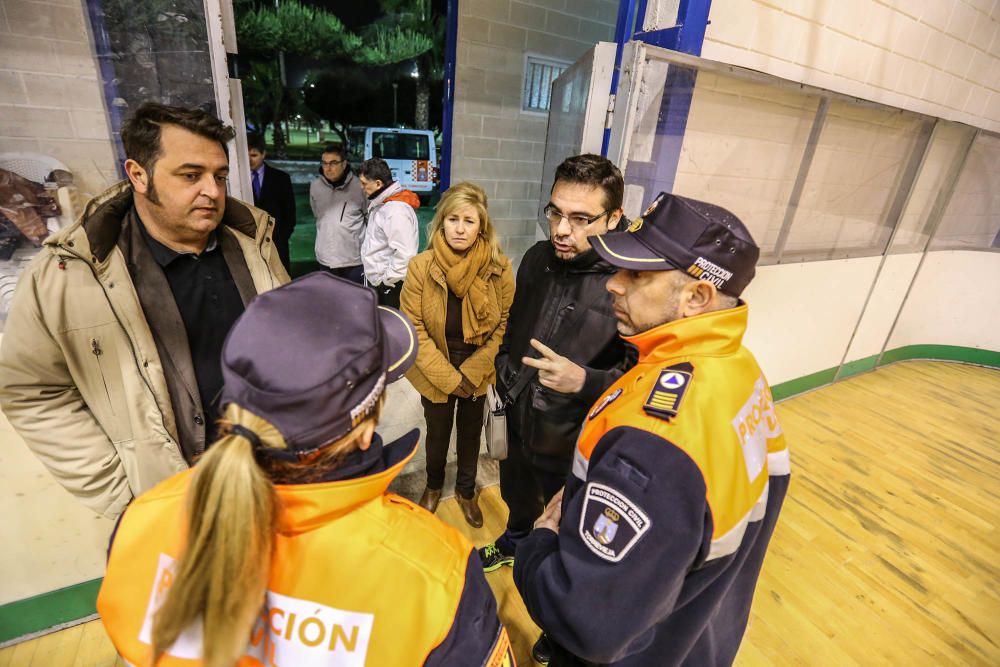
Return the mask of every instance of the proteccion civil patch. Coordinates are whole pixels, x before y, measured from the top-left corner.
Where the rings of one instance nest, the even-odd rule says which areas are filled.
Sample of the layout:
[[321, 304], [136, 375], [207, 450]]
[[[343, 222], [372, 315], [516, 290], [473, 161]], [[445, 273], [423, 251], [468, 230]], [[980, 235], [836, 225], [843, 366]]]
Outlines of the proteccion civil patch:
[[589, 549], [602, 559], [612, 562], [620, 562], [648, 530], [651, 524], [647, 515], [623, 494], [603, 484], [592, 482], [587, 485], [579, 530], [582, 539]]

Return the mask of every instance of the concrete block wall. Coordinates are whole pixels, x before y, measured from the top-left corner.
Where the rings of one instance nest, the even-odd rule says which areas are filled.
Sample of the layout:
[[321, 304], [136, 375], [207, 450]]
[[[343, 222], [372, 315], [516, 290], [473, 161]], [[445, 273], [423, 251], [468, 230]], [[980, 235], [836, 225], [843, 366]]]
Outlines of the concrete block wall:
[[1000, 131], [1000, 0], [713, 0], [702, 55], [706, 58], [747, 67], [785, 78], [994, 131]]
[[613, 39], [618, 4], [617, 0], [459, 0], [459, 15], [451, 183], [469, 180], [483, 186], [489, 196], [489, 208], [506, 252], [515, 264], [527, 248], [534, 243], [548, 115], [521, 111], [525, 53], [572, 63], [597, 42]]
[[74, 174], [78, 185], [83, 192], [98, 193], [117, 178], [100, 80], [87, 28], [88, 22], [80, 0], [3, 0], [0, 4], [0, 152], [12, 151], [41, 153], [55, 158], [66, 164]]

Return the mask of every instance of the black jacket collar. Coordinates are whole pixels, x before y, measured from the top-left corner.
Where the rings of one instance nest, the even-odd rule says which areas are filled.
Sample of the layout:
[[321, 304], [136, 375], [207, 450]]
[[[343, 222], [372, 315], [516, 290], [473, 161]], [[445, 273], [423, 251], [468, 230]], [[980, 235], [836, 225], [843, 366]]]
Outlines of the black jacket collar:
[[[99, 261], [103, 262], [116, 244], [124, 226], [129, 209], [133, 206], [134, 194], [132, 188], [128, 188], [99, 205], [83, 223], [92, 253]], [[227, 195], [225, 211], [220, 225], [226, 225], [252, 238], [256, 238], [257, 226], [250, 209], [242, 202]]]

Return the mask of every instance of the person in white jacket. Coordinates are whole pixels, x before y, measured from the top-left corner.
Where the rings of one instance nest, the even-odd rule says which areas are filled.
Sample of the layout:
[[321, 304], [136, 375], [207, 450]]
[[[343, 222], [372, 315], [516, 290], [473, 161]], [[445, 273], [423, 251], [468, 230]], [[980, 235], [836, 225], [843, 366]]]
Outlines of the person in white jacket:
[[419, 247], [418, 223], [415, 211], [420, 205], [419, 199], [415, 193], [405, 189], [393, 179], [388, 165], [380, 158], [371, 158], [363, 163], [360, 172], [360, 183], [369, 200], [368, 207], [368, 225], [362, 242], [361, 253], [366, 282], [377, 291], [379, 304], [399, 309], [400, 303], [400, 294], [409, 261], [417, 254]]

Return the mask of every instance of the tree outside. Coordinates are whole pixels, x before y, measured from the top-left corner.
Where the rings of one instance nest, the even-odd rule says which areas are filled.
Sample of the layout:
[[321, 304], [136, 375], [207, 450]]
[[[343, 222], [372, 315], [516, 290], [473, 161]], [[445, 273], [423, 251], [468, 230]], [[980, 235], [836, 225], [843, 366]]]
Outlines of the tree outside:
[[239, 54], [237, 69], [243, 83], [246, 118], [253, 128], [265, 132], [274, 158], [314, 158], [328, 140], [347, 144], [347, 128], [355, 125], [408, 127], [441, 131], [446, 0], [381, 0], [364, 3], [329, 0], [235, 0]]
[[[327, 142], [350, 146], [349, 127], [397, 127], [433, 130], [439, 145], [442, 114], [446, 0], [379, 0], [372, 2], [333, 0], [234, 0], [239, 50], [235, 73], [242, 80], [245, 115], [250, 129], [265, 133], [269, 160], [279, 159], [278, 166], [292, 174], [298, 222], [290, 243], [293, 276], [319, 268], [314, 256], [315, 222], [308, 202], [309, 182], [317, 176], [318, 158]], [[417, 210], [422, 244], [434, 209], [424, 205]]]

